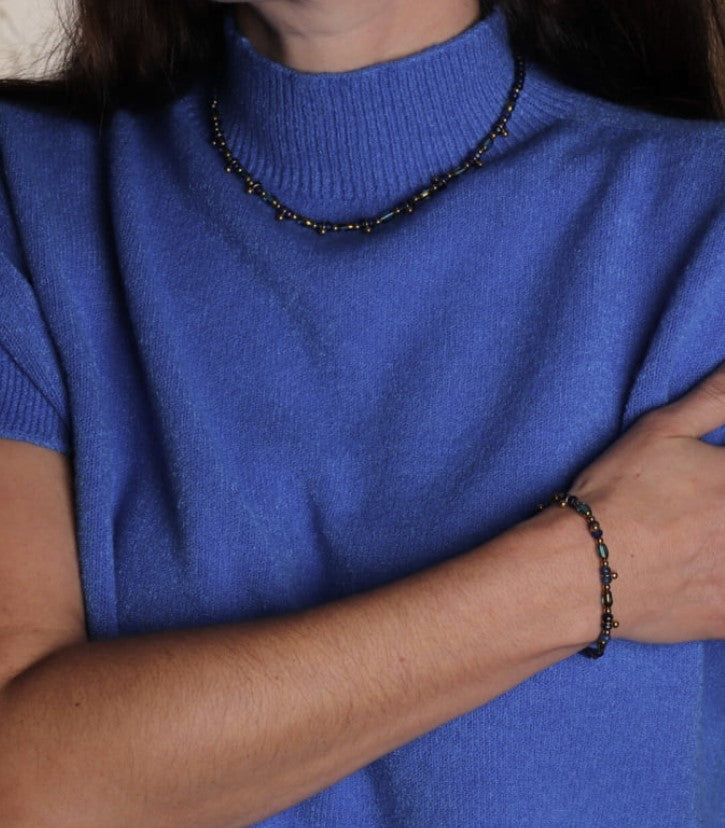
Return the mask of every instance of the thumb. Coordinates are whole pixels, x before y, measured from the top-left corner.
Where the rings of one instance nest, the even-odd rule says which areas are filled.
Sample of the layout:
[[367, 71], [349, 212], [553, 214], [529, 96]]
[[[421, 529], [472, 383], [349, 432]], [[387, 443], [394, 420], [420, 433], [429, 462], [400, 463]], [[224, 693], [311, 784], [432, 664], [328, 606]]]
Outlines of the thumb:
[[725, 362], [723, 362], [709, 375], [678, 400], [656, 411], [660, 423], [674, 436], [700, 437], [720, 427], [725, 425]]

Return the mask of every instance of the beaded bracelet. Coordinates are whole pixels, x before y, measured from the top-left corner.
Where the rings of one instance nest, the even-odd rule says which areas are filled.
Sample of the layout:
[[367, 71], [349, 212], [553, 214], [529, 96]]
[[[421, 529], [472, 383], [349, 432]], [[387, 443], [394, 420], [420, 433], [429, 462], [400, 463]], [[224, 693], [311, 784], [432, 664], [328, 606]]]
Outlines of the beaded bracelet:
[[612, 581], [617, 578], [617, 573], [611, 569], [609, 561], [609, 551], [603, 540], [603, 532], [599, 523], [593, 515], [590, 506], [570, 493], [558, 493], [553, 495], [548, 504], [541, 504], [537, 507], [539, 512], [549, 505], [557, 505], [563, 508], [569, 507], [586, 519], [590, 534], [594, 540], [597, 553], [600, 560], [600, 579], [602, 587], [601, 603], [603, 607], [601, 619], [601, 631], [596, 641], [579, 652], [588, 658], [599, 658], [604, 654], [606, 646], [611, 637], [611, 629], [619, 627], [619, 622], [614, 619], [612, 611], [613, 599], [610, 586]]

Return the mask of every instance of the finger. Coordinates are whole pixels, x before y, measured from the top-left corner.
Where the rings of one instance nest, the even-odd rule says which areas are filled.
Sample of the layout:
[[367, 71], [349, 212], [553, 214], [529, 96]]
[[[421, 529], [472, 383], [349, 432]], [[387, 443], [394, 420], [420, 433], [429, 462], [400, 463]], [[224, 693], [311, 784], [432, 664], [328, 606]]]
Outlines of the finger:
[[659, 410], [660, 420], [674, 435], [700, 437], [720, 427], [725, 425], [725, 362], [722, 362], [714, 371], [678, 400]]

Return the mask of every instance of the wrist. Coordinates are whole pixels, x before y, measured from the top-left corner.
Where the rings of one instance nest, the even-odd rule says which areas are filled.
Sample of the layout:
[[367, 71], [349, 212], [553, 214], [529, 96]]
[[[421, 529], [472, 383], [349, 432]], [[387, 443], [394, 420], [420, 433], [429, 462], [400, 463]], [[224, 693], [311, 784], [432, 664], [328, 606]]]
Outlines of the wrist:
[[552, 640], [561, 642], [562, 647], [579, 650], [588, 647], [596, 640], [601, 631], [602, 604], [601, 599], [602, 590], [599, 573], [599, 562], [592, 539], [585, 524], [567, 509], [554, 507], [545, 509], [519, 526], [522, 548], [528, 550], [529, 564], [536, 572], [540, 588], [531, 608], [554, 635]]

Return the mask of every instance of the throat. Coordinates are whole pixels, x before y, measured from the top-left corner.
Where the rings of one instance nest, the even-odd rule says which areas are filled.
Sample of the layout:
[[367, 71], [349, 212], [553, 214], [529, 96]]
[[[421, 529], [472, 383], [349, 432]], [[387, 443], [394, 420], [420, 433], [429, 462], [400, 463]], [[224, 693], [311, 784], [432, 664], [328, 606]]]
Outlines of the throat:
[[[497, 123], [510, 98], [517, 75], [517, 61], [510, 47], [505, 16], [497, 10], [451, 38], [407, 56], [344, 72], [303, 72], [275, 61], [257, 50], [236, 26], [236, 17], [230, 12], [224, 25], [228, 56], [225, 76], [218, 80], [218, 110], [228, 151], [251, 176], [290, 210], [321, 220], [347, 222], [381, 214], [429, 187], [434, 179], [455, 170], [478, 150]], [[520, 103], [510, 125], [512, 138], [496, 140], [486, 153], [488, 164], [515, 140], [515, 123], [519, 116]]]
[[236, 28], [258, 52], [273, 61], [301, 72], [346, 72], [405, 57], [455, 37], [474, 24], [480, 17], [479, 0], [463, 0], [442, 4], [436, 0], [401, 0], [394, 2], [375, 0], [363, 3], [340, 0], [333, 2], [315, 2], [309, 1], [301, 3], [279, 3], [268, 8], [263, 4], [241, 3], [236, 6]]

